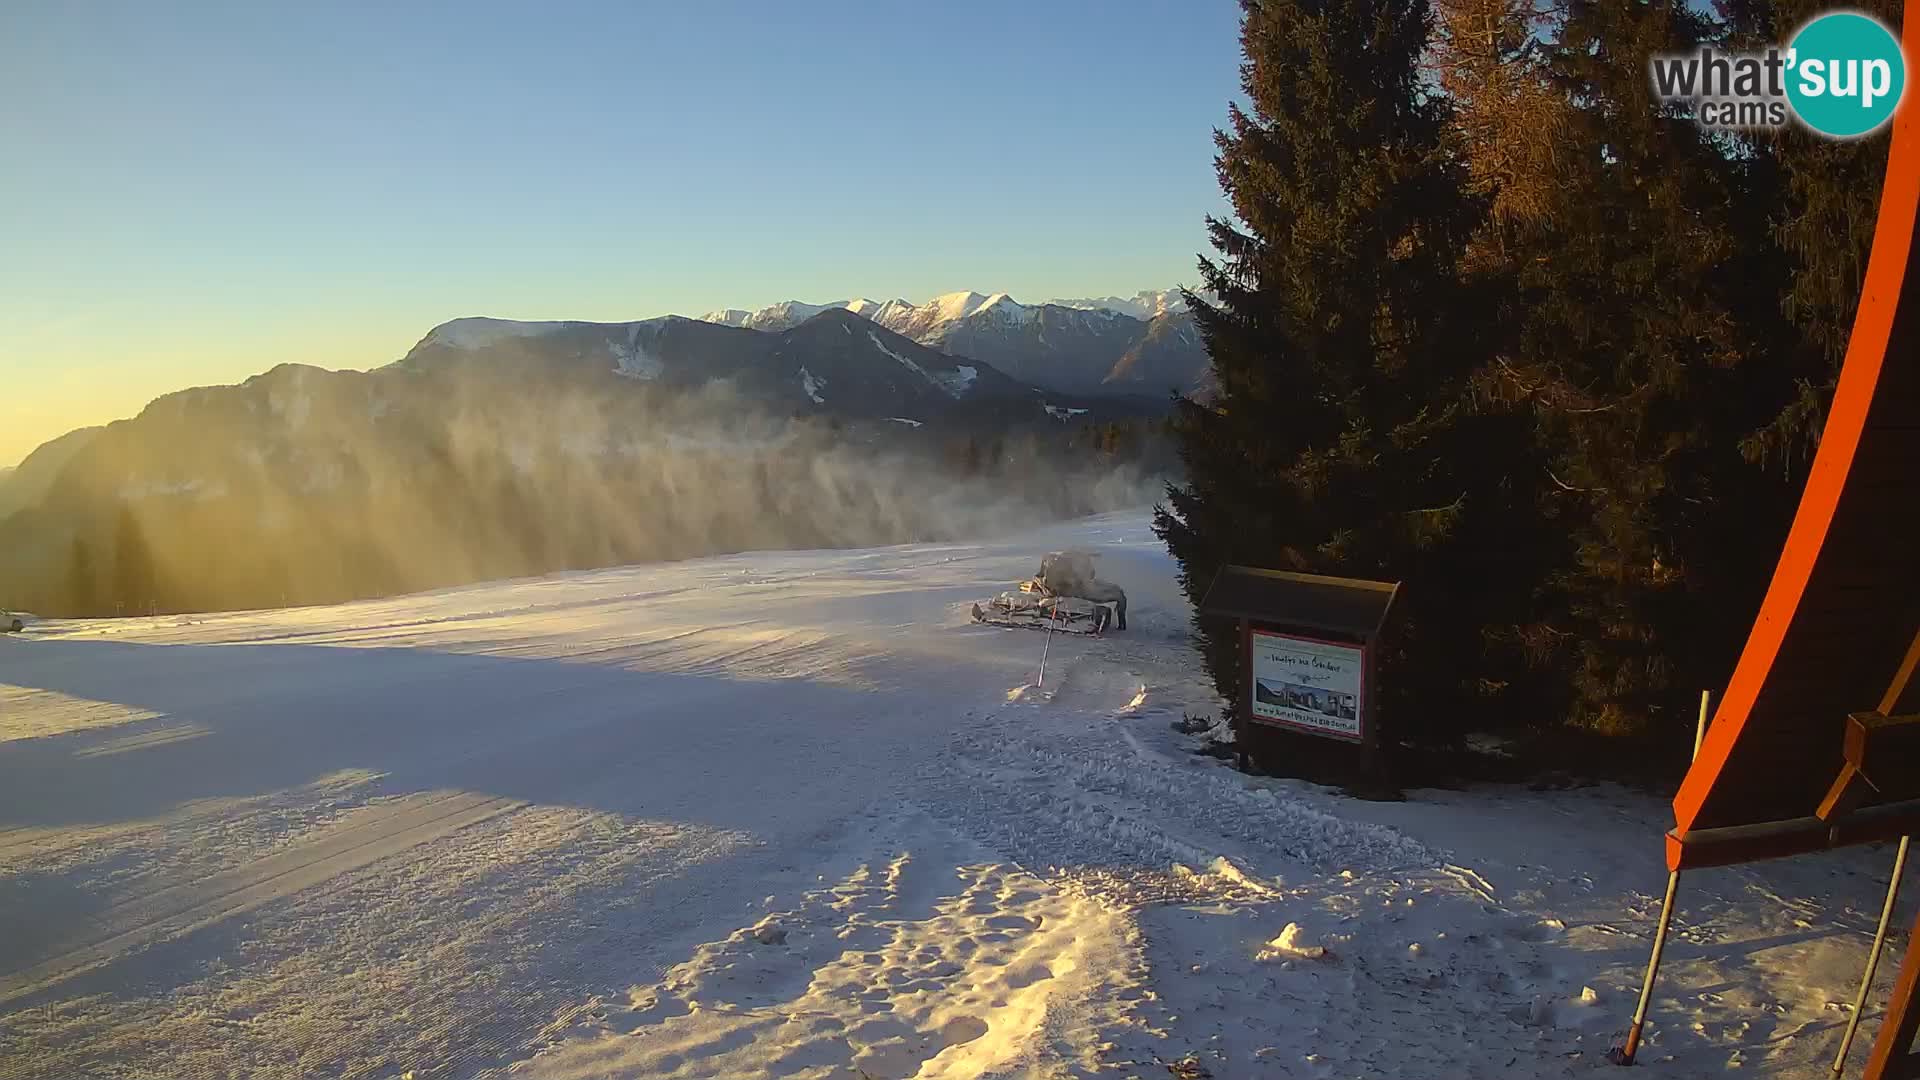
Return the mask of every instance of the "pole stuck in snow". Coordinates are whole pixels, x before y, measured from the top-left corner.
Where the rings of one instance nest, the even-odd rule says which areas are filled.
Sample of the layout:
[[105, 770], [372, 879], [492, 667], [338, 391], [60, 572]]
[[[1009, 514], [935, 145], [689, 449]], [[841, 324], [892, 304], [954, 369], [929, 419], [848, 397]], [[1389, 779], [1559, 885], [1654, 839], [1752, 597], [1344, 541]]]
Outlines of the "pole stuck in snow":
[[1896, 902], [1902, 875], [1909, 848], [1910, 837], [1903, 836], [1898, 845], [1893, 868], [1876, 932], [1850, 1016], [1831, 1070], [1836, 1077], [1842, 1074], [1847, 1055], [1856, 1032], [1884, 944], [1889, 924]]
[[[1669, 876], [1644, 981], [1629, 1030], [1622, 1045], [1609, 1052], [1608, 1058], [1614, 1065], [1633, 1066], [1641, 1040], [1646, 1016], [1671, 923], [1674, 903], [1681, 871], [1672, 870]], [[1696, 759], [1703, 742], [1709, 716], [1710, 691], [1702, 690], [1693, 754]]]
[[1045, 640], [1043, 644], [1043, 654], [1035, 686], [1039, 687], [1043, 686], [1046, 664], [1052, 636], [1058, 616], [1057, 602], [1055, 607], [1048, 620]]
[[1629, 1066], [1633, 1064], [1640, 1042], [1653, 986], [1656, 978], [1671, 920], [1674, 901], [1680, 874], [1677, 870], [1670, 872], [1647, 970], [1632, 1022], [1623, 1045], [1609, 1054], [1609, 1060], [1616, 1065]]

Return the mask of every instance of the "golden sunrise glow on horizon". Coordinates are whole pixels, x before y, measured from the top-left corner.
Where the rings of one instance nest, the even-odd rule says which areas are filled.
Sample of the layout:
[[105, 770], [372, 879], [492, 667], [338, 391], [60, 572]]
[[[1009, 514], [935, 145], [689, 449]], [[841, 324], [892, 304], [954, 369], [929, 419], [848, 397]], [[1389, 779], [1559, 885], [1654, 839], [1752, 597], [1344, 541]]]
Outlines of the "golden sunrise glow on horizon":
[[17, 343], [18, 334], [0, 338], [0, 366], [7, 389], [0, 407], [0, 467], [16, 465], [41, 444], [75, 429], [133, 417], [155, 398], [191, 387], [237, 383], [285, 362], [334, 369], [369, 369], [399, 358], [428, 328], [402, 332], [382, 325], [362, 328], [310, 325], [285, 333], [278, 327], [249, 327], [247, 332], [184, 336], [60, 331], [62, 340]]

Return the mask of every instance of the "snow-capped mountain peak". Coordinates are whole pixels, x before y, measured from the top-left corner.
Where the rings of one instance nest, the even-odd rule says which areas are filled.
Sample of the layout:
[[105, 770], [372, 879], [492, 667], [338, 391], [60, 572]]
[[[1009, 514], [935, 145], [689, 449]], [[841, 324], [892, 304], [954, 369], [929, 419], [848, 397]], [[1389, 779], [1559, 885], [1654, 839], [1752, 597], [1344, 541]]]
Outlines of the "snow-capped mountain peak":
[[[671, 316], [639, 323], [527, 322], [483, 318], [457, 319], [434, 329], [419, 345], [429, 353], [466, 354], [499, 349], [576, 352], [582, 360], [606, 364], [627, 377], [649, 381], [663, 372], [655, 342], [665, 324], [716, 325], [780, 335], [825, 316], [836, 336], [860, 338], [863, 325], [874, 325], [948, 358], [979, 360], [1020, 382], [1068, 393], [1162, 393], [1168, 389], [1190, 390], [1204, 383], [1209, 363], [1177, 290], [1146, 290], [1132, 296], [1022, 304], [1007, 293], [966, 290], [937, 295], [925, 303], [857, 297], [820, 303], [789, 300], [756, 310], [731, 308], [710, 312], [695, 322]], [[721, 333], [699, 348], [739, 353], [752, 347]], [[817, 381], [846, 377], [816, 362], [807, 371]], [[835, 381], [836, 399], [848, 383]], [[653, 327], [643, 333], [628, 332], [639, 325]], [[793, 386], [806, 384], [794, 369]]]
[[873, 303], [862, 299], [834, 301], [822, 304], [812, 304], [789, 300], [752, 312], [741, 309], [726, 309], [701, 315], [700, 321], [765, 331], [782, 331], [800, 323], [826, 310], [841, 308], [863, 313], [862, 308]]
[[920, 305], [900, 298], [880, 302], [865, 297], [814, 304], [791, 300], [754, 311], [726, 309], [703, 314], [702, 321], [774, 332], [788, 329], [827, 309], [842, 308], [923, 343], [936, 345], [952, 327], [985, 314], [1000, 325], [1032, 322], [1048, 307], [1123, 316], [1145, 322], [1165, 314], [1184, 310], [1185, 304], [1177, 289], [1142, 291], [1131, 296], [1053, 300], [1040, 305], [1021, 304], [1006, 292], [982, 293], [970, 290], [941, 294]]
[[935, 297], [928, 306], [933, 308], [939, 321], [951, 321], [967, 317], [992, 300], [1000, 298], [1005, 294], [995, 294], [991, 297], [970, 291], [964, 291], [945, 294]]
[[1033, 310], [1020, 304], [1004, 293], [995, 293], [984, 300], [971, 314], [976, 315], [989, 314], [1004, 321], [1021, 321], [1029, 318]]
[[818, 305], [789, 301], [749, 313], [732, 309], [707, 314], [705, 321], [776, 333], [786, 331], [825, 311], [839, 308], [938, 352], [983, 360], [1017, 379], [1063, 391], [1096, 392], [1122, 389], [1159, 392], [1169, 387], [1190, 388], [1199, 383], [1207, 365], [1205, 353], [1185, 316], [1185, 301], [1177, 289], [1140, 291], [1132, 296], [1060, 300], [1037, 305], [1022, 304], [1005, 292], [954, 291], [918, 305], [900, 298], [879, 303], [864, 297]]
[[912, 307], [907, 301], [896, 299], [883, 302], [862, 298], [857, 298], [838, 305], [855, 314], [876, 321], [880, 313], [896, 307]]
[[1187, 306], [1177, 287], [1163, 290], [1144, 290], [1129, 297], [1069, 298], [1050, 300], [1049, 304], [1083, 310], [1106, 310], [1140, 319], [1151, 319], [1170, 312], [1184, 311]]

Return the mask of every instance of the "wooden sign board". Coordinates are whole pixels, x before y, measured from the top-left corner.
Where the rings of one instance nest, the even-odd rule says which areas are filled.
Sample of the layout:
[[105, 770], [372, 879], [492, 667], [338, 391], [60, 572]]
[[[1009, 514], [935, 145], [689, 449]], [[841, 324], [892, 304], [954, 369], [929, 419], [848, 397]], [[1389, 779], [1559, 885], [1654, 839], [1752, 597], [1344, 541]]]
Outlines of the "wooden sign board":
[[1367, 711], [1372, 702], [1373, 649], [1398, 590], [1398, 583], [1295, 573], [1240, 566], [1222, 567], [1198, 607], [1203, 615], [1238, 619], [1242, 645], [1242, 739], [1248, 723], [1370, 746], [1376, 742], [1376, 733]]
[[1244, 650], [1252, 683], [1249, 714], [1252, 721], [1355, 742], [1364, 742], [1368, 651], [1366, 647], [1256, 628], [1243, 623]]

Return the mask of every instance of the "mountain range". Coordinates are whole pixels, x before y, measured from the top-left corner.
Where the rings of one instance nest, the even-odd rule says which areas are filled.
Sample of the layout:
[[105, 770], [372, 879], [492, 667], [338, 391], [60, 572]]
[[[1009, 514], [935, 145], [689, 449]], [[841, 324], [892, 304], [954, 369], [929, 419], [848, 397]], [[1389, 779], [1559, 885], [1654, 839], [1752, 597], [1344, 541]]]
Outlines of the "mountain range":
[[[155, 398], [138, 416], [49, 441], [0, 478], [0, 602], [67, 613], [242, 607], [381, 594], [499, 576], [753, 548], [891, 542], [957, 531], [950, 507], [1007, 504], [1015, 514], [1077, 514], [1144, 496], [1140, 466], [1159, 451], [1154, 425], [1170, 400], [1143, 380], [1192, 362], [1192, 320], [1169, 305], [1147, 321], [1106, 308], [1020, 305], [1003, 296], [957, 294], [926, 305], [785, 305], [723, 321], [672, 316], [617, 323], [460, 318], [436, 326], [398, 361], [365, 372], [283, 364], [236, 385], [193, 388]], [[983, 357], [1047, 375], [1045, 386]]]
[[75, 431], [40, 446], [17, 467], [0, 474], [0, 524], [49, 501], [74, 509], [157, 493], [204, 497], [210, 491], [326, 489], [361, 446], [379, 445], [388, 456], [406, 456], [405, 440], [457, 439], [462, 410], [553, 402], [552, 418], [519, 407], [513, 421], [518, 440], [581, 439], [560, 417], [586, 400], [612, 429], [588, 458], [638, 431], [696, 422], [687, 402], [702, 402], [704, 422], [724, 427], [739, 415], [866, 425], [897, 439], [922, 426], [988, 435], [1018, 428], [1141, 418], [1164, 413], [1169, 389], [1204, 394], [1210, 367], [1179, 293], [1170, 290], [1110, 298], [1023, 305], [1003, 293], [953, 292], [923, 304], [858, 299], [827, 304], [783, 303], [759, 311], [717, 311], [697, 320], [675, 316], [616, 323], [459, 318], [434, 327], [400, 361], [362, 373], [284, 364], [238, 385], [203, 387], [162, 396], [132, 419]]
[[729, 309], [706, 313], [703, 322], [768, 331], [783, 331], [829, 310], [846, 310], [940, 352], [986, 362], [1016, 379], [1050, 390], [1079, 393], [1204, 393], [1210, 369], [1194, 323], [1178, 290], [1144, 291], [1128, 298], [1056, 300], [1036, 305], [1023, 305], [1004, 293], [955, 292], [918, 305], [902, 299], [882, 301], [860, 298], [817, 304], [788, 301], [755, 311]]
[[[43, 445], [0, 479], [0, 520], [58, 495], [104, 499], [157, 492], [199, 493], [270, 487], [310, 491], [328, 487], [340, 461], [375, 445], [390, 455], [407, 453], [405, 442], [447, 439], [472, 415], [490, 416], [488, 438], [567, 441], [585, 457], [616, 451], [620, 443], [673, 427], [685, 432], [706, 425], [723, 429], [752, 416], [780, 422], [811, 418], [898, 434], [917, 428], [978, 432], [1150, 416], [1164, 411], [1164, 400], [1116, 383], [1098, 395], [1049, 390], [1013, 377], [991, 363], [941, 352], [838, 305], [801, 310], [805, 320], [779, 330], [771, 315], [757, 329], [673, 316], [621, 323], [460, 318], [436, 326], [396, 363], [361, 373], [284, 364], [237, 385], [202, 387], [162, 396], [132, 419], [70, 433]], [[598, 433], [588, 449], [566, 418], [585, 407], [597, 417]], [[962, 320], [956, 331], [970, 332], [979, 325]]]
[[[387, 385], [397, 376], [487, 374], [528, 384], [542, 382], [590, 383], [596, 394], [645, 383], [680, 391], [715, 384], [771, 414], [922, 423], [1028, 423], [1036, 418], [1127, 417], [1163, 411], [1169, 389], [1205, 396], [1211, 371], [1193, 321], [1177, 290], [1023, 305], [1003, 293], [953, 292], [923, 304], [857, 299], [826, 304], [782, 303], [756, 311], [726, 310], [691, 319], [673, 316], [619, 323], [459, 318], [434, 327], [399, 362], [364, 374], [282, 365], [309, 380]], [[250, 388], [284, 383], [282, 368], [236, 386], [200, 388], [161, 398], [134, 420], [78, 430], [44, 444], [13, 469], [0, 472], [0, 520], [50, 493], [65, 469], [108, 430], [126, 429], [116, 439], [137, 441], [146, 419], [191, 402], [245, 401]], [[155, 447], [152, 470], [165, 471], [167, 448]], [[139, 453], [112, 456], [132, 467]], [[281, 437], [300, 437], [294, 424]]]
[[[1151, 422], [1168, 408], [1159, 394], [1073, 394], [1014, 378], [989, 362], [939, 351], [844, 307], [827, 307], [778, 332], [671, 316], [628, 323], [454, 319], [433, 329], [401, 359], [372, 371], [335, 371], [285, 363], [243, 382], [164, 394], [134, 417], [47, 442], [0, 481], [0, 602], [51, 613], [216, 609], [389, 594], [472, 580], [737, 550], [898, 542], [955, 531], [954, 507], [1005, 506], [1007, 515], [1070, 515], [1151, 497], [1139, 471], [1115, 471], [1155, 451]], [[1097, 310], [1093, 318], [1149, 326], [1126, 315]], [[949, 336], [979, 328], [962, 316]]]
[[776, 414], [825, 414], [847, 419], [882, 418], [937, 419], [962, 406], [998, 400], [1040, 412], [1039, 391], [988, 365], [941, 353], [842, 308], [824, 308], [797, 324], [748, 328], [672, 316], [626, 323], [524, 322], [482, 318], [458, 319], [435, 328], [395, 365], [398, 370], [453, 372], [492, 369], [524, 377], [609, 374], [632, 382], [682, 390], [722, 382], [749, 401]]

